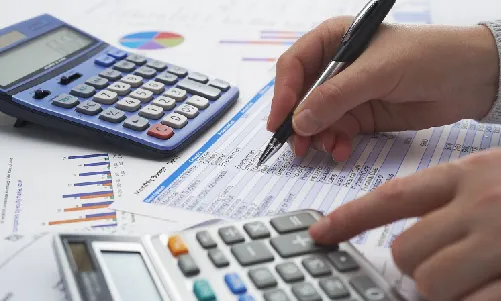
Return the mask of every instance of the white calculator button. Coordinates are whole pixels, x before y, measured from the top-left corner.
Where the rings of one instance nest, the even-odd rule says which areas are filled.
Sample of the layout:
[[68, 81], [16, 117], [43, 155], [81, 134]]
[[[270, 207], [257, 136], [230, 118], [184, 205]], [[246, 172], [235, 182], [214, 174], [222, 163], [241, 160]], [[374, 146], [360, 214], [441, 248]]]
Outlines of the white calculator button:
[[228, 82], [218, 79], [213, 79], [207, 84], [210, 86], [212, 86], [222, 90], [222, 91], [226, 91], [230, 88], [230, 84]]
[[162, 83], [156, 81], [150, 80], [152, 81], [149, 81], [142, 86], [142, 88], [150, 91], [154, 93], [154, 94], [158, 94], [162, 93], [165, 89], [165, 85]]
[[109, 87], [108, 85], [108, 90], [115, 92], [119, 95], [122, 96], [127, 94], [130, 92], [131, 86], [128, 84], [120, 82], [114, 82], [116, 83], [112, 83]]
[[141, 101], [138, 100], [130, 97], [125, 97], [123, 98], [117, 102], [116, 107], [117, 108], [124, 111], [133, 112], [137, 111], [141, 106]]
[[151, 100], [153, 96], [153, 92], [140, 88], [139, 88], [130, 93], [130, 97], [132, 97], [138, 99], [143, 102], [147, 102]]
[[175, 109], [175, 113], [176, 112], [185, 116], [191, 119], [197, 116], [199, 112], [199, 110], [195, 107], [191, 105], [187, 104], [182, 104]]
[[171, 88], [164, 93], [164, 95], [172, 98], [179, 102], [181, 102], [185, 100], [187, 96], [187, 95], [186, 91], [178, 88]]
[[174, 108], [176, 104], [176, 103], [175, 99], [165, 96], [159, 96], [152, 101], [152, 104], [163, 108], [165, 110], [170, 110]]
[[177, 81], [178, 77], [175, 75], [170, 73], [164, 72], [163, 72], [156, 77], [155, 80], [163, 83], [169, 85], [175, 84]]
[[205, 109], [209, 106], [209, 102], [208, 99], [205, 98], [197, 95], [192, 95], [186, 102], [186, 103], [194, 106], [200, 109]]
[[143, 78], [140, 76], [129, 74], [122, 78], [121, 81], [128, 84], [132, 87], [135, 88], [139, 86], [143, 83]]
[[156, 106], [151, 104], [144, 107], [139, 111], [139, 115], [146, 118], [151, 119], [159, 119], [164, 115], [162, 107]]
[[110, 105], [116, 102], [117, 100], [117, 96], [118, 96], [116, 92], [104, 90], [100, 90], [94, 97], [93, 100], [96, 102], [103, 104]]
[[188, 78], [201, 83], [207, 83], [208, 81], [208, 77], [206, 75], [196, 72], [191, 72], [188, 76]]
[[188, 121], [186, 117], [180, 114], [175, 113], [171, 113], [162, 119], [161, 123], [170, 127], [178, 129], [182, 128], [186, 125]]

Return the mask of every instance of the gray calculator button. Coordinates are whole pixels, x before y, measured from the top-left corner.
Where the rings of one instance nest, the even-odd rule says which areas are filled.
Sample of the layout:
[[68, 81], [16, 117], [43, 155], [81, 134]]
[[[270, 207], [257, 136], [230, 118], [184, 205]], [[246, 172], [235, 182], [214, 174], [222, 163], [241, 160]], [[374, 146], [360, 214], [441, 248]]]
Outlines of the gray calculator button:
[[159, 96], [152, 101], [152, 104], [162, 107], [165, 110], [170, 110], [174, 108], [176, 104], [176, 101], [173, 99], [169, 97], [165, 96]]
[[131, 62], [137, 65], [142, 65], [146, 63], [146, 58], [143, 56], [135, 54], [129, 54], [126, 59], [126, 60]]
[[308, 272], [311, 276], [316, 277], [331, 275], [332, 273], [331, 269], [328, 263], [322, 258], [318, 256], [312, 256], [307, 258], [303, 259], [302, 263], [304, 267]]
[[197, 116], [199, 112], [197, 108], [191, 105], [186, 104], [182, 104], [175, 109], [175, 112], [183, 115], [190, 119], [191, 119]]
[[290, 215], [282, 217], [273, 218], [270, 222], [277, 232], [281, 234], [287, 233], [304, 230], [308, 229], [309, 226], [316, 222], [316, 219], [309, 213], [297, 213], [299, 214]]
[[256, 222], [247, 223], [244, 225], [244, 229], [251, 239], [257, 239], [266, 238], [270, 236], [270, 233], [266, 226], [263, 222], [256, 221]]
[[138, 88], [130, 93], [129, 96], [134, 98], [138, 99], [143, 102], [149, 102], [153, 97], [153, 92], [140, 88]]
[[299, 301], [322, 301], [322, 298], [312, 284], [308, 283], [301, 283], [292, 286], [292, 291], [298, 300]]
[[277, 286], [277, 282], [275, 278], [272, 274], [267, 268], [263, 267], [262, 268], [258, 268], [250, 270], [249, 272], [249, 276], [251, 280], [258, 289], [265, 289], [275, 287]]
[[144, 118], [137, 115], [134, 115], [126, 119], [123, 125], [124, 127], [137, 131], [142, 131], [148, 128], [149, 124], [148, 120]]
[[166, 64], [160, 61], [156, 60], [151, 60], [145, 65], [147, 66], [156, 69], [158, 71], [162, 71], [166, 69]]
[[319, 284], [322, 289], [329, 298], [334, 299], [346, 298], [350, 296], [350, 293], [346, 286], [343, 283], [338, 277], [328, 277], [330, 278], [326, 278], [319, 281]]
[[141, 76], [145, 78], [152, 78], [155, 76], [156, 72], [156, 70], [152, 68], [144, 66], [143, 66], [135, 70], [134, 74]]
[[188, 122], [187, 118], [183, 115], [175, 113], [170, 113], [170, 114], [163, 118], [161, 122], [163, 124], [171, 127], [172, 128], [179, 129], [184, 127], [187, 123]]
[[72, 108], [79, 104], [79, 101], [77, 97], [66, 94], [61, 94], [52, 99], [52, 104], [59, 107], [65, 108], [67, 109]]
[[163, 83], [169, 85], [175, 84], [176, 83], [178, 78], [176, 75], [165, 72], [160, 74], [155, 78], [155, 80]]
[[108, 84], [108, 80], [105, 78], [98, 76], [94, 76], [88, 79], [87, 79], [85, 83], [98, 89], [102, 89], [106, 87]]
[[309, 235], [308, 231], [304, 231], [291, 234], [288, 234], [272, 238], [270, 242], [274, 249], [284, 258], [302, 255], [322, 250], [320, 246], [316, 245], [312, 238]]
[[124, 97], [115, 104], [116, 108], [125, 111], [130, 112], [134, 112], [138, 110], [141, 106], [141, 102], [139, 100], [129, 97]]
[[96, 91], [94, 87], [84, 84], [79, 84], [70, 91], [70, 94], [73, 95], [77, 97], [81, 97], [86, 98], [90, 97], [96, 93]]
[[198, 108], [199, 109], [206, 109], [209, 105], [209, 101], [205, 98], [197, 95], [193, 95], [185, 102]]
[[101, 112], [103, 110], [102, 109], [101, 105], [93, 101], [89, 101], [86, 101], [80, 104], [76, 107], [76, 111], [79, 113], [92, 116], [97, 114]]
[[163, 115], [163, 109], [160, 107], [153, 105], [152, 106], [151, 104], [144, 107], [139, 111], [139, 115], [143, 117], [151, 119], [156, 119], [154, 120], [160, 119]]
[[286, 293], [281, 289], [276, 289], [274, 290], [268, 291], [264, 293], [264, 297], [265, 301], [290, 301], [290, 300]]
[[113, 67], [116, 70], [123, 72], [132, 72], [135, 68], [135, 64], [131, 62], [123, 60], [114, 64]]
[[212, 249], [208, 251], [208, 255], [212, 263], [218, 268], [225, 267], [229, 265], [229, 261], [228, 260], [222, 251], [218, 249]]
[[228, 227], [223, 227], [218, 230], [219, 235], [224, 242], [229, 245], [246, 241], [238, 229], [237, 228], [233, 226], [226, 226]]
[[180, 77], [185, 77], [188, 73], [189, 72], [185, 69], [181, 67], [176, 66], [172, 66], [168, 68], [168, 72], [176, 75]]
[[150, 91], [154, 93], [154, 94], [158, 94], [162, 93], [165, 89], [165, 85], [162, 83], [155, 81], [151, 80], [143, 85], [142, 88]]
[[208, 81], [208, 77], [206, 75], [196, 72], [191, 72], [188, 76], [188, 78], [201, 83], [207, 83]]
[[276, 266], [276, 269], [278, 273], [286, 283], [288, 283], [300, 281], [304, 280], [304, 276], [303, 274], [294, 262], [286, 262], [288, 263], [283, 263]]
[[110, 107], [102, 112], [99, 117], [100, 119], [113, 123], [118, 123], [124, 120], [126, 117], [124, 112], [115, 108]]
[[128, 84], [120, 82], [114, 82], [116, 83], [112, 83], [107, 89], [116, 93], [121, 96], [125, 95], [129, 93], [131, 89], [131, 86]]
[[98, 75], [100, 76], [107, 79], [112, 81], [116, 81], [120, 79], [121, 78], [121, 74], [119, 71], [109, 68], [104, 70]]
[[268, 262], [272, 261], [274, 260], [274, 256], [263, 241], [252, 241], [252, 242], [236, 244], [237, 245], [232, 246], [231, 251], [234, 256], [237, 260], [242, 266], [246, 266]]
[[196, 238], [199, 243], [202, 247], [206, 249], [214, 248], [218, 245], [217, 244], [214, 240], [211, 235], [208, 231], [201, 231], [196, 234]]
[[230, 87], [230, 84], [222, 80], [218, 79], [212, 79], [207, 85], [215, 87], [223, 91], [227, 91]]
[[219, 89], [188, 79], [184, 79], [178, 82], [177, 87], [178, 87], [187, 91], [195, 95], [199, 95], [204, 97], [210, 100], [215, 100], [221, 95], [221, 91]]
[[383, 289], [379, 288], [371, 278], [365, 275], [360, 275], [362, 276], [357, 276], [351, 279], [350, 283], [358, 294], [360, 294], [365, 301], [389, 301], [389, 299], [385, 293]]
[[345, 272], [350, 271], [357, 270], [359, 266], [358, 265], [356, 261], [346, 252], [344, 251], [334, 251], [336, 252], [329, 253], [328, 256], [329, 259], [337, 270], [341, 272]]
[[179, 102], [180, 102], [186, 99], [187, 95], [186, 91], [178, 88], [171, 88], [165, 92], [164, 95], [172, 98]]
[[183, 254], [185, 255], [181, 255], [178, 259], [178, 266], [185, 276], [192, 276], [197, 275], [200, 271], [197, 265], [190, 254]]
[[140, 76], [130, 74], [125, 76], [120, 80], [123, 82], [128, 84], [132, 87], [134, 88], [138, 87], [143, 84], [143, 78]]
[[100, 90], [93, 98], [93, 100], [99, 103], [109, 105], [115, 103], [117, 100], [117, 96], [118, 96], [116, 92], [104, 90]]

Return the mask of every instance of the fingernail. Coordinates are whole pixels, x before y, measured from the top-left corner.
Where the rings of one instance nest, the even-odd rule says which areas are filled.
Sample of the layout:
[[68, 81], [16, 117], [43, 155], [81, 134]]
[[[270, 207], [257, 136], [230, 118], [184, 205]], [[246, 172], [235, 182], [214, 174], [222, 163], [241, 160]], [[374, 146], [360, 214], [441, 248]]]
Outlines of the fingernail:
[[311, 135], [315, 133], [319, 128], [320, 126], [318, 123], [318, 119], [314, 117], [310, 109], [305, 109], [299, 113], [293, 118], [293, 122], [294, 128], [300, 135]]
[[293, 139], [292, 137], [288, 139], [287, 142], [293, 153], [295, 154], [295, 150], [294, 146]]
[[314, 236], [317, 238], [326, 236], [331, 230], [332, 232], [330, 219], [327, 217], [322, 217], [321, 219], [312, 225], [311, 224], [310, 230], [312, 234], [312, 236]]

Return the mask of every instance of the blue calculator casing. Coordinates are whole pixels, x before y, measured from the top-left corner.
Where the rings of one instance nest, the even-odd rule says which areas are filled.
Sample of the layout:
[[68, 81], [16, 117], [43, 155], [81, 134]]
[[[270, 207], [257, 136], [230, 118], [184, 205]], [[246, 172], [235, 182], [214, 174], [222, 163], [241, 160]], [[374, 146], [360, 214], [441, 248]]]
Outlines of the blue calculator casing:
[[[173, 128], [174, 135], [168, 139], [164, 140], [148, 135], [148, 129], [141, 131], [133, 130], [123, 126], [124, 122], [112, 123], [99, 118], [99, 114], [92, 116], [79, 113], [74, 108], [62, 108], [52, 104], [52, 99], [62, 94], [69, 94], [72, 88], [85, 83], [87, 79], [97, 75], [104, 70], [113, 67], [97, 65], [95, 60], [104, 56], [110, 57], [115, 63], [131, 53], [116, 48], [48, 14], [44, 14], [0, 30], [0, 57], [8, 51], [55, 30], [65, 27], [73, 30], [91, 39], [92, 43], [74, 53], [49, 64], [6, 86], [0, 86], [0, 111], [18, 119], [83, 136], [96, 140], [103, 140], [119, 145], [121, 149], [156, 157], [166, 157], [175, 154], [215, 122], [239, 98], [239, 89], [232, 85], [222, 90], [220, 96], [214, 100], [209, 100], [209, 107], [199, 110], [198, 116], [188, 120], [187, 124], [181, 129]], [[13, 32], [24, 38], [6, 45], [2, 45], [1, 38]], [[69, 83], [61, 84], [63, 77], [69, 78], [76, 74], [81, 75]], [[49, 94], [40, 99], [36, 99], [35, 94], [42, 92]], [[161, 120], [149, 120], [149, 127], [159, 124]], [[172, 67], [180, 67], [163, 61], [167, 67], [166, 72]], [[127, 118], [138, 112], [124, 112]], [[165, 91], [178, 84], [165, 85]], [[114, 105], [101, 104], [103, 110]], [[79, 99], [80, 103], [93, 98], [92, 97]], [[166, 110], [164, 116], [175, 110]], [[117, 58], [115, 54], [121, 54], [122, 58]], [[193, 94], [188, 92], [186, 100]], [[113, 53], [116, 57], [111, 57], [108, 53]], [[0, 72], [9, 72], [9, 70], [0, 70]], [[118, 101], [125, 96], [118, 96]], [[183, 103], [175, 103], [177, 107]], [[141, 107], [149, 104], [144, 102]], [[128, 73], [121, 72], [123, 76]], [[131, 87], [131, 92], [136, 89]]]

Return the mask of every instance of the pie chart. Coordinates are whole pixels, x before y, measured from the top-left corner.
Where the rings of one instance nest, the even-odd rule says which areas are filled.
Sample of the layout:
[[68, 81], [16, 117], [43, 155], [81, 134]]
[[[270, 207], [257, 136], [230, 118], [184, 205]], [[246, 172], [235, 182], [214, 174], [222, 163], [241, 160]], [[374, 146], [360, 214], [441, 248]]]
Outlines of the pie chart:
[[142, 32], [132, 33], [122, 37], [119, 42], [124, 46], [132, 49], [147, 50], [156, 50], [160, 49], [171, 48], [180, 45], [184, 41], [184, 37], [176, 33], [169, 32], [153, 31], [148, 31], [146, 32]]

